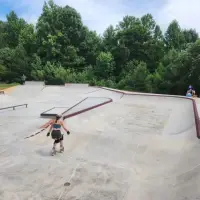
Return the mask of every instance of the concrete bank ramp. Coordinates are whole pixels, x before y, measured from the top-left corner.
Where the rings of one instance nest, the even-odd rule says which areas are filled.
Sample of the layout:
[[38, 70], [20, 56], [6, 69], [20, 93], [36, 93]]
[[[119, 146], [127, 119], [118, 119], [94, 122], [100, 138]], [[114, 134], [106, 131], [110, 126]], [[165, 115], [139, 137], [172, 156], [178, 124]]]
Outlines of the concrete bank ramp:
[[[122, 100], [126, 105], [130, 105], [130, 107], [137, 107], [136, 114], [137, 118], [132, 120], [134, 120], [136, 124], [138, 120], [143, 124], [141, 124], [144, 128], [146, 122], [148, 124], [162, 127], [162, 133], [159, 129], [154, 131], [157, 132], [161, 135], [173, 135], [182, 134], [186, 131], [190, 130], [195, 124], [193, 106], [192, 101], [187, 99], [182, 98], [182, 99], [171, 97], [154, 96], [130, 95], [124, 95]], [[195, 132], [193, 135], [196, 136]]]
[[[26, 198], [35, 197], [43, 199], [109, 200], [173, 200], [198, 199], [200, 196], [200, 157], [199, 159], [200, 146], [199, 141], [196, 136], [196, 131], [192, 101], [185, 99], [180, 99], [165, 97], [142, 96], [136, 95], [135, 96], [125, 95], [121, 97], [113, 92], [101, 90], [94, 92], [94, 96], [117, 97], [114, 102], [90, 111], [81, 114], [65, 120], [65, 124], [72, 131], [70, 136], [65, 135], [64, 146], [65, 144], [65, 152], [50, 158], [49, 153], [53, 142], [50, 138], [46, 138], [47, 130], [36, 136], [20, 142], [22, 149], [20, 156], [18, 156], [18, 163], [14, 166], [0, 171], [4, 176], [0, 177], [0, 181], [5, 183], [2, 190], [7, 188], [7, 196], [11, 192]], [[67, 182], [71, 182], [69, 187], [63, 186]], [[10, 181], [8, 174], [12, 174], [12, 181]], [[20, 177], [23, 177], [23, 182], [20, 181]], [[20, 186], [16, 184], [20, 182]]]
[[18, 85], [20, 86], [16, 86], [11, 92], [10, 91], [8, 95], [13, 97], [19, 100], [23, 100], [21, 101], [27, 100], [31, 100], [40, 95], [41, 92], [44, 87], [43, 85]]

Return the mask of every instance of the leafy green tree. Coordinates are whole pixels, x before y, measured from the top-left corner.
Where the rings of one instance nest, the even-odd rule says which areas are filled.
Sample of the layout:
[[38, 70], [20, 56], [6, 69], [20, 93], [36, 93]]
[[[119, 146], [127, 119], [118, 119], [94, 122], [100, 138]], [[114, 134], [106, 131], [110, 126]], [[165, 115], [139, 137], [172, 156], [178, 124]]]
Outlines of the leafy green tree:
[[98, 79], [106, 79], [111, 77], [114, 69], [114, 60], [112, 54], [109, 52], [105, 53], [107, 52], [101, 52], [97, 58], [96, 63], [96, 65], [94, 69], [94, 74], [97, 78]]
[[26, 53], [30, 56], [37, 52], [37, 45], [36, 34], [34, 30], [34, 26], [31, 24], [26, 24], [26, 26], [20, 31], [19, 40], [19, 44], [23, 45], [23, 46], [26, 51]]
[[85, 65], [84, 68], [88, 66], [89, 65], [95, 65], [96, 63], [96, 59], [99, 54], [101, 51], [102, 40], [101, 39], [97, 34], [97, 33], [93, 31], [89, 31], [88, 28], [84, 27], [83, 28], [81, 35], [83, 36], [82, 41], [79, 46], [79, 54], [81, 57], [82, 60], [84, 57], [84, 61]]
[[183, 31], [184, 37], [186, 43], [193, 43], [197, 41], [199, 37], [198, 32], [197, 34], [196, 30], [190, 29], [189, 30], [185, 30]]
[[2, 21], [0, 21], [0, 49], [3, 48], [5, 48], [7, 46], [6, 37], [7, 34], [6, 29], [6, 23]]
[[0, 49], [0, 64], [4, 66], [6, 69], [6, 77], [5, 77], [8, 81], [21, 80], [20, 76], [21, 77], [24, 73], [28, 77], [30, 73], [28, 67], [26, 52], [22, 46], [18, 46], [14, 49], [11, 49], [7, 47], [2, 49]]
[[181, 50], [182, 49], [184, 44], [185, 44], [185, 40], [184, 35], [180, 27], [178, 22], [175, 20], [173, 21], [172, 21], [168, 27], [168, 28], [165, 34], [165, 41], [168, 49], [174, 49], [172, 48], [179, 50]]
[[9, 82], [17, 82], [22, 83], [23, 74], [28, 80], [45, 80], [47, 84], [64, 84], [65, 82], [76, 83], [88, 83], [91, 85], [96, 85], [124, 89], [147, 92], [185, 95], [186, 89], [189, 84], [193, 84], [198, 94], [200, 86], [200, 72], [199, 68], [200, 60], [200, 42], [198, 33], [193, 29], [181, 29], [177, 20], [175, 20], [170, 23], [165, 33], [163, 33], [151, 14], [148, 13], [139, 18], [134, 16], [124, 16], [116, 26], [110, 25], [104, 32], [102, 36], [91, 30], [83, 24], [81, 16], [75, 9], [69, 6], [58, 6], [52, 0], [44, 3], [43, 9], [35, 27], [31, 24], [27, 23], [24, 19], [18, 17], [16, 13], [12, 11], [7, 15], [5, 21], [0, 21], [0, 81]]
[[[74, 9], [68, 6], [62, 7], [58, 6], [51, 0], [47, 2], [49, 3], [45, 3], [43, 7], [43, 11], [39, 19], [36, 27], [37, 31], [38, 45], [39, 45], [38, 54], [42, 57], [44, 62], [49, 61], [56, 62], [60, 62], [66, 69], [70, 63], [74, 67], [78, 67], [78, 66], [82, 68], [85, 59], [79, 55], [79, 50], [78, 45], [83, 41], [82, 36], [83, 25], [80, 14]], [[68, 56], [71, 55], [72, 57]]]
[[5, 39], [7, 43], [7, 45], [11, 48], [12, 48], [16, 47], [19, 43], [19, 39], [21, 31], [25, 28], [26, 24], [27, 24], [24, 19], [20, 18], [18, 18], [17, 14], [13, 11], [12, 11], [7, 15], [6, 32]]
[[121, 89], [126, 88], [124, 89], [138, 91], [147, 92], [149, 88], [148, 84], [149, 82], [148, 75], [149, 77], [149, 71], [148, 71], [146, 63], [142, 62], [140, 62], [133, 70], [129, 71], [129, 72], [124, 79], [123, 79], [119, 82], [118, 87]]
[[5, 79], [6, 73], [7, 75], [7, 70], [5, 66], [1, 64], [0, 65], [0, 81], [4, 81]]

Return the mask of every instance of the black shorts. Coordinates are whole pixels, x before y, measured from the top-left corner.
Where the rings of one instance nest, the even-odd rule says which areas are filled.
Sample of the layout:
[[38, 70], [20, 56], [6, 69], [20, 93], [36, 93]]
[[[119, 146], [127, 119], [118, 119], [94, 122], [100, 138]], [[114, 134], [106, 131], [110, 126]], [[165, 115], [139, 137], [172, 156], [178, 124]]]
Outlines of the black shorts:
[[54, 143], [59, 143], [64, 140], [64, 136], [62, 134], [61, 138], [57, 139], [55, 139]]
[[54, 143], [58, 143], [63, 140], [63, 135], [60, 130], [53, 130], [51, 133], [52, 139], [56, 140], [55, 141]]

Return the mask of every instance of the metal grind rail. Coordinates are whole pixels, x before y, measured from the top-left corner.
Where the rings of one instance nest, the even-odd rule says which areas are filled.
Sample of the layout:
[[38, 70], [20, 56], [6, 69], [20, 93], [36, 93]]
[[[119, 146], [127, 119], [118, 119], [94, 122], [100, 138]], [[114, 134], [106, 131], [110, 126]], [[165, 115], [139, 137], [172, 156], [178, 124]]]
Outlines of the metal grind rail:
[[0, 108], [0, 110], [3, 110], [13, 108], [14, 111], [15, 109], [15, 108], [19, 107], [26, 106], [27, 109], [28, 104], [21, 104], [19, 105], [10, 106], [6, 107]]

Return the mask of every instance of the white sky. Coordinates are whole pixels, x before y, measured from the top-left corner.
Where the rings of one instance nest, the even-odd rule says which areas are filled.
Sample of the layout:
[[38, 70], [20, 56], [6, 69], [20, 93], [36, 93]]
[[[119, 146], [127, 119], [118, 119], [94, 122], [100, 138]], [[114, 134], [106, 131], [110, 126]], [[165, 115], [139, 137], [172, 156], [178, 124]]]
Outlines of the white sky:
[[[115, 25], [121, 20], [123, 16], [128, 15], [140, 16], [148, 12], [152, 14], [157, 23], [160, 25], [163, 30], [165, 30], [169, 23], [174, 19], [178, 20], [182, 28], [195, 28], [200, 34], [200, 25], [199, 21], [200, 17], [200, 0], [151, 0], [151, 2], [147, 0], [85, 0], [54, 0], [55, 3], [62, 6], [67, 5], [74, 7], [81, 15], [84, 23], [89, 26], [90, 29], [95, 30], [99, 33], [101, 33], [111, 24]], [[26, 0], [0, 0], [0, 5], [7, 7], [16, 11], [18, 15], [24, 18], [29, 22], [36, 23], [38, 17], [41, 13], [44, 0], [32, 0], [34, 1]], [[5, 19], [5, 14], [1, 10], [0, 15], [0, 19]]]

